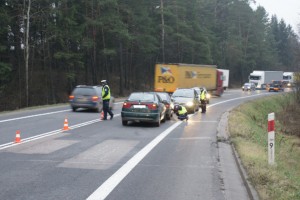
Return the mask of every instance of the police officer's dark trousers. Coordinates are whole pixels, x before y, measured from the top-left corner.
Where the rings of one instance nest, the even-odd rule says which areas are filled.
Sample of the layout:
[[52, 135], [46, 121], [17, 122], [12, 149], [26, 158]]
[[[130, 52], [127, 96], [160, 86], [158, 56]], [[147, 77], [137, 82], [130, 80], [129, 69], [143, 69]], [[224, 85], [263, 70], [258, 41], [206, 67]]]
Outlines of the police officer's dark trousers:
[[108, 112], [111, 117], [112, 119], [113, 115], [113, 114], [109, 107], [109, 100], [103, 100], [103, 105], [104, 119], [105, 121], [107, 118], [107, 114]]
[[206, 111], [206, 101], [205, 100], [201, 100], [201, 105], [202, 113], [205, 113]]

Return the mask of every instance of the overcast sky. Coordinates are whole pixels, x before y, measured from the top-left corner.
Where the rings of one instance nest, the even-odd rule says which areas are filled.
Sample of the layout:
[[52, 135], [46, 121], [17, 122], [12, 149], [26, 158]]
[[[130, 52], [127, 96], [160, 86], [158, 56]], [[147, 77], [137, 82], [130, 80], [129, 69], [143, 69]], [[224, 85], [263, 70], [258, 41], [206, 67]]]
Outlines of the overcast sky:
[[279, 20], [283, 19], [286, 23], [291, 25], [294, 31], [297, 33], [299, 32], [297, 26], [300, 22], [300, 0], [255, 0], [256, 2], [256, 6], [260, 5], [265, 8], [270, 17], [275, 14]]

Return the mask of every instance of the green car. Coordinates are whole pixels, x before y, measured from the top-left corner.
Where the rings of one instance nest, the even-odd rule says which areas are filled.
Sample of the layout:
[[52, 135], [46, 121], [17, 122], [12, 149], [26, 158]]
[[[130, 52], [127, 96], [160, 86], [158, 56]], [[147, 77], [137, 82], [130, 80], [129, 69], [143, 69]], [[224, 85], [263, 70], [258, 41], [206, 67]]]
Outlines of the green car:
[[166, 107], [163, 100], [161, 99], [159, 95], [154, 92], [133, 92], [135, 93], [131, 93], [127, 100], [125, 100], [123, 104], [121, 113], [122, 123], [125, 127], [127, 125], [129, 121], [140, 122], [150, 122], [156, 124], [154, 125], [158, 127], [160, 126], [160, 122], [165, 122], [166, 118]]

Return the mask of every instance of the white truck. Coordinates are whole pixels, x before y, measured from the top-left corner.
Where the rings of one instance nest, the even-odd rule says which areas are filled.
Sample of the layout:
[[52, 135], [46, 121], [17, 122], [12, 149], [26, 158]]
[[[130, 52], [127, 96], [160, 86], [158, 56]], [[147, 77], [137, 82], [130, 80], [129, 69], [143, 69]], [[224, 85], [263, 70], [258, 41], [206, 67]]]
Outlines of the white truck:
[[254, 83], [256, 85], [256, 89], [266, 89], [266, 85], [273, 82], [274, 81], [281, 81], [283, 77], [283, 71], [260, 71], [256, 70], [251, 73], [250, 73], [249, 77], [249, 81], [250, 83]]
[[294, 83], [294, 72], [285, 72], [284, 71], [283, 76], [282, 82], [288, 87], [292, 87]]
[[228, 88], [229, 84], [229, 70], [227, 69], [217, 69], [223, 72], [223, 78], [222, 76], [223, 84], [223, 89], [226, 90]]

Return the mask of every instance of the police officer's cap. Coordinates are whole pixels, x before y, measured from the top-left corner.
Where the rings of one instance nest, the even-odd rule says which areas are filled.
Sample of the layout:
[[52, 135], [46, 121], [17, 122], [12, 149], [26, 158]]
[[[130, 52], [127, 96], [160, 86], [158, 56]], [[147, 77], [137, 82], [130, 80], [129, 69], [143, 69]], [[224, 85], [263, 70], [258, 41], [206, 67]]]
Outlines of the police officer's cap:
[[101, 80], [102, 85], [103, 84], [107, 84], [107, 80]]

